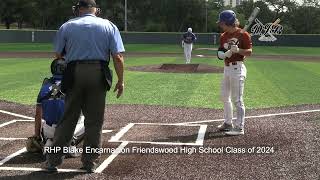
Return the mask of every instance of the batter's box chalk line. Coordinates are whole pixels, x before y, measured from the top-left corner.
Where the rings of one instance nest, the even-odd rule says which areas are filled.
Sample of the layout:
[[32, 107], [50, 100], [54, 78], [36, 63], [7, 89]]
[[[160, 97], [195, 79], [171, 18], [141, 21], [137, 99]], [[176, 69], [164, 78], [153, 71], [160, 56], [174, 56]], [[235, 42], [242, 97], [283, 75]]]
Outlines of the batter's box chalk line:
[[[316, 112], [320, 112], [320, 109], [316, 109], [312, 110], [307, 110], [301, 111], [289, 112], [279, 113], [267, 114], [251, 116], [246, 116], [245, 119], [263, 118], [265, 117], [282, 116], [288, 115], [301, 114], [312, 113]], [[213, 120], [209, 120], [195, 121], [191, 122], [177, 123], [175, 123], [181, 125], [194, 124], [200, 124], [204, 123], [217, 122], [224, 121], [224, 119], [215, 119]], [[234, 121], [237, 118], [233, 118]]]
[[[183, 145], [198, 146], [202, 146], [204, 141], [205, 134], [207, 127], [207, 125], [187, 124], [174, 124], [154, 123], [129, 123], [128, 125], [123, 128], [115, 135], [108, 141], [111, 142], [124, 142], [140, 144], [147, 144], [166, 145]], [[168, 126], [180, 126], [189, 127], [193, 126], [194, 127], [199, 127], [199, 129], [196, 141], [193, 143], [173, 142], [166, 142], [146, 141], [135, 141], [121, 140], [121, 138], [135, 125], [149, 125]]]
[[31, 120], [35, 120], [34, 119], [33, 117], [30, 117], [23, 115], [20, 114], [9, 112], [10, 111], [0, 110], [0, 113], [2, 113], [13, 116], [22, 118]]

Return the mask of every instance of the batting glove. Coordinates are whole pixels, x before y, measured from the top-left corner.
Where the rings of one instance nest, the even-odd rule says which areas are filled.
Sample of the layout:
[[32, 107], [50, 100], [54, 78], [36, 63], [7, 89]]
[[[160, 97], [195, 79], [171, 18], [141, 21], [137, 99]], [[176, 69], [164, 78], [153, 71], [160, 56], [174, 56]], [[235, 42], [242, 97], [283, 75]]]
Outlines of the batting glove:
[[230, 50], [229, 50], [225, 52], [225, 57], [230, 58], [232, 56], [233, 52]]
[[231, 45], [231, 46], [230, 50], [234, 53], [239, 53], [239, 49], [237, 45]]

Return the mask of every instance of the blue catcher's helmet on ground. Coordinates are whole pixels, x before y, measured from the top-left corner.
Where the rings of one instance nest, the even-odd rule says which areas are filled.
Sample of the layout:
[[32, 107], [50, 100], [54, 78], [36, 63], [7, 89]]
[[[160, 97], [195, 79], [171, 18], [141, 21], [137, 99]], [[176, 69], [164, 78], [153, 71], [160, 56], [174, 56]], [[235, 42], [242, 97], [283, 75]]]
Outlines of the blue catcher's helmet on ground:
[[54, 78], [55, 77], [62, 77], [63, 74], [66, 68], [66, 63], [64, 59], [56, 59], [52, 61], [51, 66], [51, 72]]
[[236, 15], [234, 11], [230, 10], [226, 10], [222, 11], [219, 15], [219, 20], [216, 22], [219, 23], [224, 22], [225, 24], [231, 26], [229, 25], [233, 25], [236, 21]]

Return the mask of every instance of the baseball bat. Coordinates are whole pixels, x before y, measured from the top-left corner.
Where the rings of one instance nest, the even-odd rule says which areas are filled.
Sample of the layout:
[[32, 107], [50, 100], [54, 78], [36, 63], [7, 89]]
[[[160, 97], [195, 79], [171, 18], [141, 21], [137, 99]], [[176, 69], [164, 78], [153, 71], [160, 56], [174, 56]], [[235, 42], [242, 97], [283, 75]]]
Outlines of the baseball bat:
[[[246, 22], [246, 23], [243, 29], [242, 28], [240, 32], [243, 33], [248, 29], [256, 18], [259, 12], [260, 12], [260, 8], [259, 7], [255, 7], [253, 11]], [[239, 39], [235, 44], [238, 45], [239, 43]]]
[[269, 34], [271, 33], [269, 33], [273, 26], [274, 26], [280, 23], [280, 19], [278, 17], [270, 26], [267, 30], [265, 34], [264, 35], [268, 33]]
[[246, 32], [244, 31], [248, 31], [247, 30], [253, 22], [257, 16], [260, 11], [260, 8], [259, 7], [255, 7], [253, 11], [250, 16], [246, 22], [245, 26], [244, 27], [241, 31], [241, 33]]

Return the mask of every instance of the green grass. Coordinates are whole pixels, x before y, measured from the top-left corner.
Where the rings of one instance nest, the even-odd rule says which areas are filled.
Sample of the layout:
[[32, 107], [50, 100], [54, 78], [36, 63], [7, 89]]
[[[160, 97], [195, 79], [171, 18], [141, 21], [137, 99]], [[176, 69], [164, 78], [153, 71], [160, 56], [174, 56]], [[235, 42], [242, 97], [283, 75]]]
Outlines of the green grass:
[[0, 52], [52, 52], [53, 50], [53, 46], [52, 44], [44, 43], [0, 43]]
[[[245, 87], [245, 103], [248, 108], [275, 107], [289, 105], [320, 103], [320, 63], [279, 61], [256, 61], [248, 59], [246, 64], [248, 71], [248, 76]], [[212, 108], [222, 108], [222, 104], [219, 100], [220, 90], [220, 82], [223, 74], [193, 74], [171, 73], [159, 73], [139, 72], [125, 71], [126, 88], [124, 95], [120, 99], [116, 99], [113, 92], [108, 93], [108, 104], [138, 104], [172, 106], [195, 107]], [[26, 104], [34, 104], [43, 78], [49, 75], [49, 66], [50, 62], [46, 59], [35, 59], [31, 60], [21, 59], [0, 59], [0, 99], [10, 101]], [[156, 58], [126, 58], [126, 66], [131, 66], [151, 64], [172, 63], [183, 63], [183, 58], [163, 57]], [[193, 63], [205, 63], [218, 66], [223, 66], [222, 62], [217, 60], [202, 58], [194, 58]]]
[[[289, 47], [255, 46], [253, 50], [254, 50], [254, 54], [279, 55], [293, 55], [320, 56], [320, 47]], [[49, 52], [53, 52], [53, 45], [45, 43], [0, 43], [0, 52]], [[126, 52], [140, 52], [157, 53], [161, 52], [172, 53], [182, 53], [182, 49], [179, 43], [175, 45], [173, 44], [168, 45], [164, 44], [125, 44]], [[202, 54], [216, 54], [216, 51], [210, 50], [197, 50], [193, 53]], [[215, 46], [211, 45], [196, 44], [194, 47], [197, 48], [216, 48]]]
[[320, 52], [320, 47], [292, 47], [274, 46], [255, 46], [253, 50], [254, 52], [254, 54], [269, 55], [291, 55], [310, 56], [320, 56], [319, 50]]

